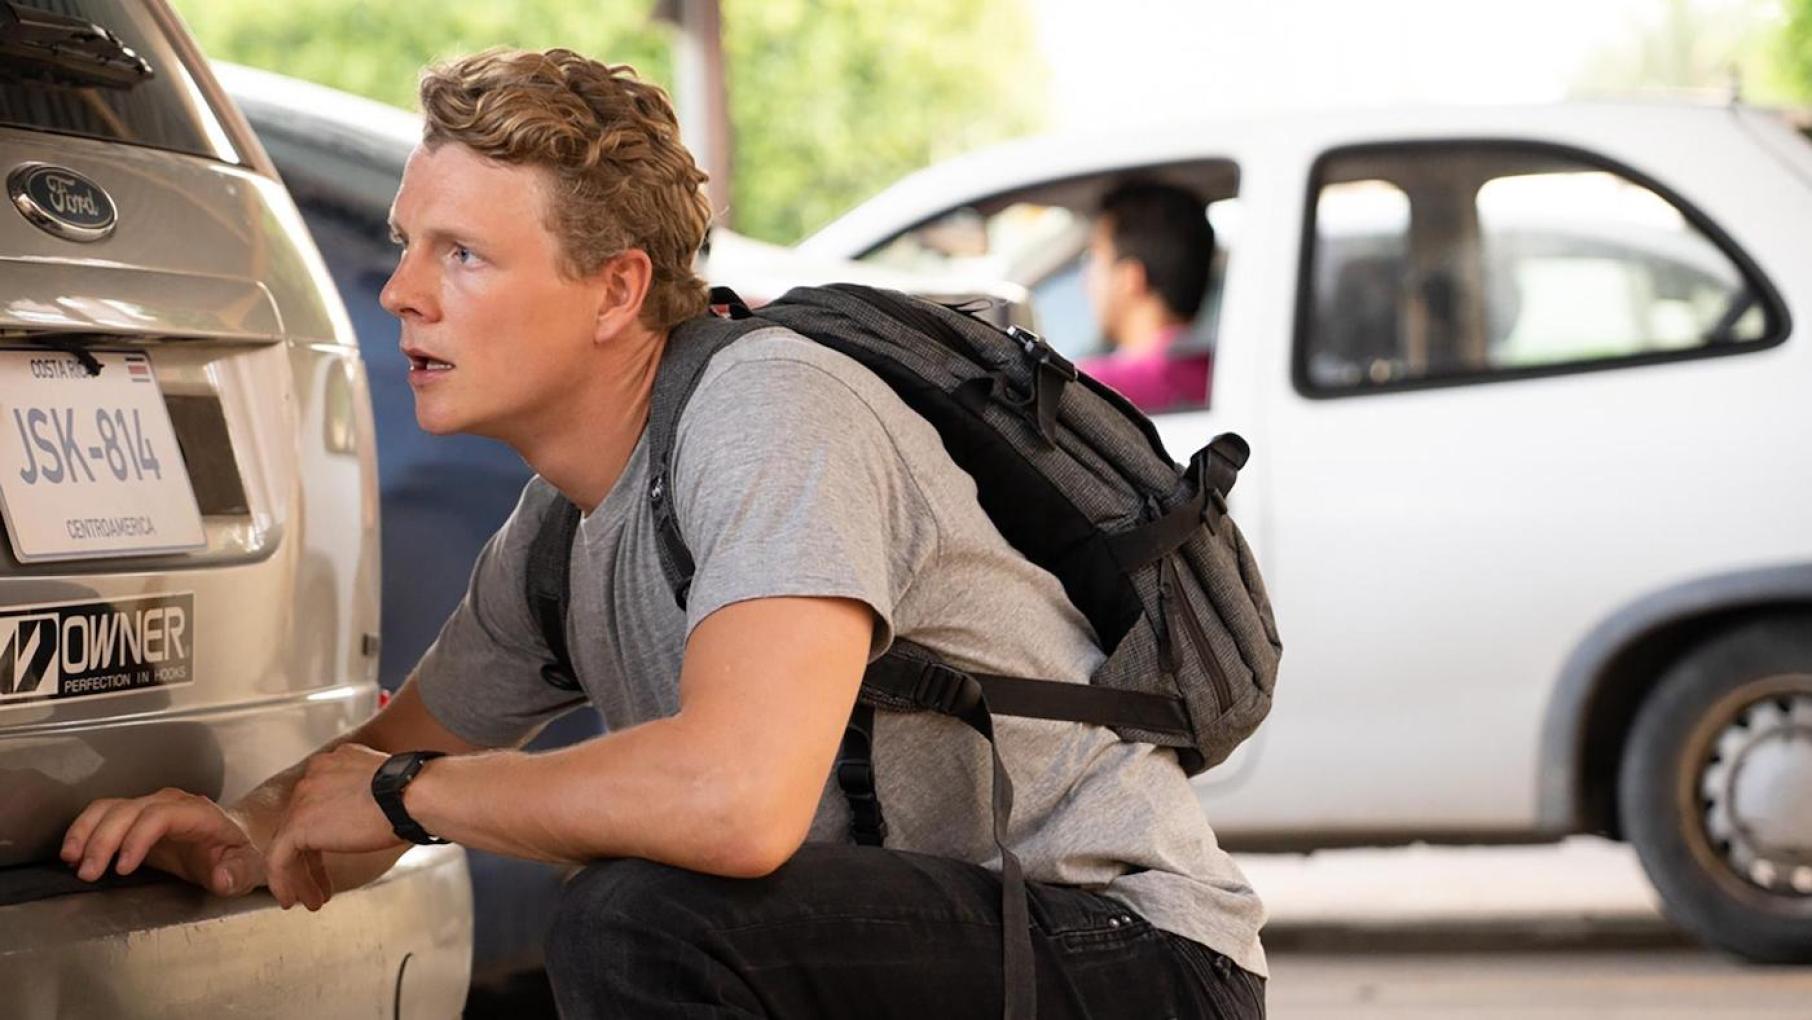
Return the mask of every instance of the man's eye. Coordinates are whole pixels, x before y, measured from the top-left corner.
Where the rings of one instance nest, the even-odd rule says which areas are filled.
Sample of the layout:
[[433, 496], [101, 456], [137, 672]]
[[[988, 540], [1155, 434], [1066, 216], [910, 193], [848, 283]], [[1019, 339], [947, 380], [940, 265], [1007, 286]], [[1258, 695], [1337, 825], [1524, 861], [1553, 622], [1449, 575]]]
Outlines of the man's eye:
[[465, 247], [455, 245], [450, 252], [455, 261], [465, 264], [475, 257], [473, 253]]

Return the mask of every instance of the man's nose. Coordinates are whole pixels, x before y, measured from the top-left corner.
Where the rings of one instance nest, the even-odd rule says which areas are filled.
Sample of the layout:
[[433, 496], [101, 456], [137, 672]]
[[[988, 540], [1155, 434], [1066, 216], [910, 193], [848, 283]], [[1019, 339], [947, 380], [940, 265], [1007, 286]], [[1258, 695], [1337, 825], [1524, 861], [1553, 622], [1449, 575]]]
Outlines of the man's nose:
[[432, 298], [407, 252], [399, 260], [379, 295], [379, 303], [386, 311], [400, 319], [410, 315], [432, 318]]

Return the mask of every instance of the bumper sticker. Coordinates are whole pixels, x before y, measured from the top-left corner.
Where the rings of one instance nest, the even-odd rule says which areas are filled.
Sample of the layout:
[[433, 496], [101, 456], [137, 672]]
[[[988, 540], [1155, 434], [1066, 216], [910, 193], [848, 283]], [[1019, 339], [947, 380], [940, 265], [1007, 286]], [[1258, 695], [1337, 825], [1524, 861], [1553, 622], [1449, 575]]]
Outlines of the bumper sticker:
[[182, 593], [102, 601], [14, 607], [0, 611], [0, 707], [19, 702], [112, 694], [193, 682], [193, 594]]

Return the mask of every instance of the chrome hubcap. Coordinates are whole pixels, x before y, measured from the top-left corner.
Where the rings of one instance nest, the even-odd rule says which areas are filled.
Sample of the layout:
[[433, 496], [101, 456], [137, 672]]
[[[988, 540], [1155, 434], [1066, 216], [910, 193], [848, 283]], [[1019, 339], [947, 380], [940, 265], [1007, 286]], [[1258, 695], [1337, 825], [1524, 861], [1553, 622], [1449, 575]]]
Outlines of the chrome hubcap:
[[1748, 883], [1775, 895], [1812, 897], [1812, 692], [1795, 690], [1772, 695], [1750, 703], [1737, 713], [1716, 737], [1700, 775], [1699, 789], [1707, 837], [1728, 866]]

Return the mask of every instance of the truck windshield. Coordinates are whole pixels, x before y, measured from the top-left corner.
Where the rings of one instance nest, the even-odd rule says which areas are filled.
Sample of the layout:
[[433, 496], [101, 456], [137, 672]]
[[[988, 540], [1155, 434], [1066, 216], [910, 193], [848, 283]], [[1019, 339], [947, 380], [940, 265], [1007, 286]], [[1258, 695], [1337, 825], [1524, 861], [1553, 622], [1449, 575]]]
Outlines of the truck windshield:
[[141, 5], [120, 0], [0, 0], [0, 124], [166, 149], [231, 162], [243, 162], [150, 13]]

